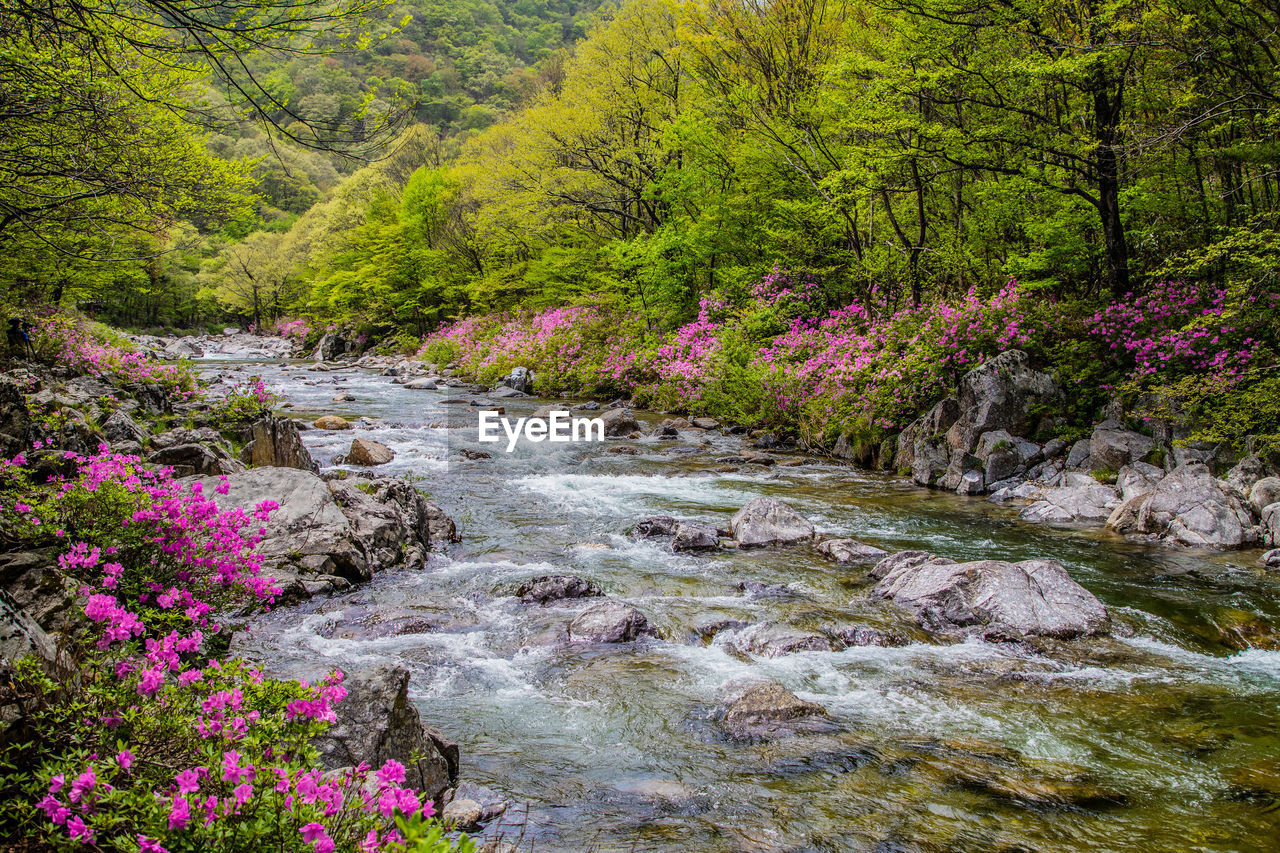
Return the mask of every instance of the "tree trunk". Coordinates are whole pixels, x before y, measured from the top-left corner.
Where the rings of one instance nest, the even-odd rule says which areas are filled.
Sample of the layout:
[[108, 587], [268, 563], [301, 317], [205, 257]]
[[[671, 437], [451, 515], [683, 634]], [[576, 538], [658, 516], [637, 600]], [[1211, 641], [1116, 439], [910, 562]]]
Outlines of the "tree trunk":
[[1106, 269], [1109, 289], [1114, 296], [1123, 296], [1130, 288], [1127, 242], [1121, 212], [1120, 199], [1119, 156], [1117, 152], [1122, 96], [1118, 90], [1112, 97], [1104, 75], [1100, 72], [1094, 99], [1094, 113], [1097, 138], [1095, 153], [1098, 187], [1098, 206], [1104, 238]]

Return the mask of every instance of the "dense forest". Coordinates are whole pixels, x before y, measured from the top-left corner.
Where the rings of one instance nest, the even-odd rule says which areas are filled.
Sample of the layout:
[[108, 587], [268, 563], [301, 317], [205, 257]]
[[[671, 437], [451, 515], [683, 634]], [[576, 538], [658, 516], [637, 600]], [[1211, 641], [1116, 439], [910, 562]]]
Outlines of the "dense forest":
[[[1215, 393], [1270, 384], [1280, 201], [1280, 79], [1275, 56], [1280, 9], [1273, 2], [852, 2], [785, 0], [771, 4], [637, 0], [601, 7], [522, 3], [355, 4], [331, 20], [365, 20], [359, 39], [336, 28], [277, 32], [159, 72], [119, 31], [92, 54], [33, 32], [11, 44], [5, 86], [37, 109], [9, 122], [1, 235], [8, 299], [76, 305], [114, 323], [142, 327], [275, 326], [305, 317], [308, 329], [340, 327], [371, 341], [411, 351], [446, 321], [576, 305], [604, 313], [623, 339], [588, 346], [645, 352], [625, 367], [546, 365], [542, 376], [573, 374], [558, 389], [627, 393], [694, 368], [659, 352], [687, 346], [699, 323], [734, 329], [696, 369], [736, 387], [734, 403], [711, 403], [702, 389], [665, 400], [670, 406], [802, 423], [806, 401], [768, 387], [782, 336], [863, 317], [857, 335], [893, 350], [871, 326], [898, 316], [907, 330], [930, 324], [923, 313], [969, 301], [994, 317], [999, 293], [1040, 322], [1022, 345], [1090, 389], [1081, 416], [1127, 378], [1129, 393], [1149, 388], [1153, 371], [1186, 396], [1212, 364]], [[954, 376], [897, 375], [914, 390], [905, 402], [866, 405], [876, 388], [804, 370], [783, 382], [826, 386], [821, 414], [870, 433], [900, 425]], [[66, 166], [79, 120], [29, 146], [44, 110], [75, 109], [101, 93], [124, 107], [99, 115], [87, 168]], [[1099, 368], [1097, 348], [1079, 345], [1107, 322], [1134, 330], [1111, 364]], [[803, 290], [761, 298], [765, 274], [807, 283]], [[915, 338], [892, 358], [936, 363]], [[792, 363], [810, 349], [834, 352], [832, 340], [789, 344]], [[974, 358], [1008, 343], [994, 337], [961, 353]], [[32, 80], [21, 51], [51, 59]], [[99, 65], [112, 70], [102, 91], [69, 78], [93, 80]], [[31, 23], [16, 13], [6, 27], [15, 33]], [[537, 353], [512, 351], [509, 361], [538, 360]], [[1220, 326], [1201, 341], [1205, 315]], [[1140, 369], [1143, 352], [1162, 370]]]

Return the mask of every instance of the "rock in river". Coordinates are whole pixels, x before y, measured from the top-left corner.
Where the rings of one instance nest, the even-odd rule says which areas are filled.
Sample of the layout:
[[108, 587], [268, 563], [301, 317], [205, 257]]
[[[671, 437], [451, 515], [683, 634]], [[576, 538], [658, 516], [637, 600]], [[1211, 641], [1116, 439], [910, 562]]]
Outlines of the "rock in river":
[[535, 603], [544, 605], [551, 601], [589, 597], [598, 597], [604, 594], [595, 583], [580, 577], [569, 575], [552, 575], [536, 577], [520, 585], [515, 594], [526, 603]]
[[872, 592], [914, 612], [922, 627], [946, 633], [992, 627], [1020, 636], [1046, 636], [1066, 638], [1104, 633], [1109, 629], [1109, 616], [1104, 606], [1095, 596], [1072, 579], [1060, 562], [1043, 558], [1016, 563], [991, 560], [959, 564], [939, 559], [904, 559], [902, 554], [885, 559], [891, 564]]
[[838, 563], [861, 563], [877, 561], [888, 555], [886, 551], [853, 539], [833, 539], [823, 541], [817, 545], [817, 552], [825, 557]]
[[672, 545], [673, 551], [680, 552], [689, 552], [715, 550], [719, 547], [719, 539], [716, 529], [708, 525], [691, 522], [680, 522], [676, 529]]
[[754, 547], [777, 544], [791, 544], [812, 539], [814, 535], [814, 527], [810, 522], [782, 501], [767, 497], [756, 497], [749, 502], [731, 519], [731, 529], [734, 537], [742, 547]]
[[361, 438], [357, 438], [352, 441], [351, 446], [345, 458], [347, 464], [371, 467], [389, 463], [394, 459], [395, 453], [388, 447], [378, 442]]
[[1250, 511], [1234, 490], [1223, 486], [1203, 463], [1191, 462], [1179, 466], [1162, 479], [1147, 496], [1136, 495], [1116, 509], [1107, 520], [1107, 526], [1121, 533], [1140, 533], [1185, 545], [1222, 549], [1238, 548], [1256, 542], [1257, 534]]
[[746, 741], [772, 740], [797, 734], [832, 731], [835, 727], [825, 709], [816, 703], [801, 700], [783, 686], [774, 682], [764, 682], [748, 688], [719, 711], [719, 723], [731, 739]]
[[318, 418], [313, 422], [313, 426], [318, 429], [329, 430], [345, 430], [351, 428], [351, 424], [343, 418], [332, 415], [326, 415]]
[[569, 625], [570, 641], [582, 643], [621, 643], [630, 642], [645, 636], [656, 636], [656, 632], [642, 612], [630, 605], [617, 601], [607, 600], [588, 607], [576, 616]]

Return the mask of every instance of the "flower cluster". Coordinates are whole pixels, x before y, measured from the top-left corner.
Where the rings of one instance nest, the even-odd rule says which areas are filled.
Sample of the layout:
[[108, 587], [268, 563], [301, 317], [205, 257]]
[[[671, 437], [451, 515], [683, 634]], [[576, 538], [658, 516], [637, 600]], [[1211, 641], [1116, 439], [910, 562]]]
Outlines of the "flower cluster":
[[180, 483], [167, 471], [146, 471], [137, 458], [103, 451], [92, 457], [67, 456], [77, 473], [39, 487], [27, 480], [22, 456], [0, 464], [0, 513], [7, 529], [31, 530], [40, 516], [64, 543], [58, 568], [79, 583], [90, 631], [69, 685], [54, 679], [26, 661], [17, 680], [43, 710], [29, 720], [42, 753], [27, 762], [41, 781], [36, 806], [47, 822], [46, 840], [56, 849], [131, 849], [145, 851], [277, 849], [305, 853], [403, 849], [434, 813], [434, 804], [406, 783], [406, 767], [391, 760], [375, 771], [363, 765], [336, 774], [319, 770], [312, 741], [335, 717], [334, 706], [347, 696], [340, 671], [317, 683], [273, 681], [250, 663], [209, 657], [210, 638], [222, 631], [213, 614], [250, 603], [268, 607], [281, 589], [262, 575], [262, 559], [255, 549], [276, 503], [266, 500], [251, 511], [218, 508], [215, 495], [230, 492], [225, 477], [207, 493], [200, 483]]
[[196, 387], [194, 376], [183, 365], [161, 364], [143, 353], [129, 349], [123, 342], [107, 340], [103, 334], [95, 334], [91, 324], [64, 314], [53, 314], [37, 320], [32, 335], [33, 343], [42, 356], [72, 370], [100, 377], [113, 377], [125, 382], [159, 385], [172, 392], [192, 394]]

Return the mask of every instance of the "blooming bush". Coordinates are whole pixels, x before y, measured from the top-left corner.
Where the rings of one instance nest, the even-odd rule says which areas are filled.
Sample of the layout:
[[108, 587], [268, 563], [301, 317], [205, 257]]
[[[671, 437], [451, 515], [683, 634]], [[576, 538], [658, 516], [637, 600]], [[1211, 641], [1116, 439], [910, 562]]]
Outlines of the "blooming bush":
[[304, 342], [311, 333], [312, 329], [307, 319], [303, 318], [279, 318], [275, 324], [275, 332], [282, 337], [298, 342]]
[[221, 429], [253, 421], [273, 411], [280, 401], [280, 396], [266, 387], [265, 383], [260, 376], [255, 375], [231, 387], [224, 397], [211, 403], [209, 407], [213, 423]]
[[159, 385], [172, 393], [190, 395], [197, 389], [194, 375], [183, 365], [162, 364], [131, 348], [120, 338], [111, 339], [102, 329], [95, 329], [93, 324], [65, 314], [52, 314], [38, 319], [32, 331], [32, 341], [37, 353], [45, 360], [76, 371], [99, 377], [113, 377], [125, 382]]
[[[406, 769], [392, 760], [376, 770], [362, 765], [334, 775], [318, 770], [312, 741], [334, 718], [333, 705], [346, 696], [339, 671], [316, 684], [270, 680], [248, 662], [217, 659], [218, 613], [271, 604], [280, 590], [263, 572], [256, 547], [275, 502], [265, 500], [254, 511], [222, 510], [200, 484], [179, 484], [168, 471], [146, 471], [137, 458], [110, 453], [105, 447], [96, 457], [67, 457], [76, 473], [40, 486], [31, 481], [22, 456], [0, 464], [0, 527], [7, 536], [61, 544], [60, 571], [77, 585], [88, 632], [67, 639], [52, 669], [29, 659], [19, 666], [12, 683], [28, 738], [6, 741], [2, 756], [0, 827], [45, 841], [55, 849], [112, 849], [136, 851], [278, 850], [330, 853], [335, 850], [453, 849], [430, 819], [434, 805], [404, 783]], [[227, 493], [225, 477], [212, 491]]]

